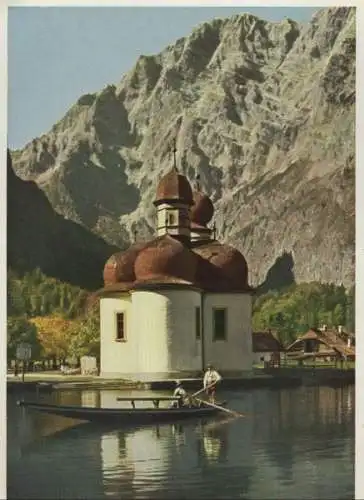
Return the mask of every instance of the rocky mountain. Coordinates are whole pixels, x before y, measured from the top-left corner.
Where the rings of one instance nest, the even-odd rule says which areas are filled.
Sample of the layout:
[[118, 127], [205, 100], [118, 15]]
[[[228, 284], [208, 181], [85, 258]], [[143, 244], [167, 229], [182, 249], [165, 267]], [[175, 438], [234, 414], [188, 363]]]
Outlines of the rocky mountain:
[[81, 287], [92, 290], [102, 285], [102, 272], [105, 261], [116, 249], [75, 222], [65, 220], [62, 216], [55, 212], [44, 194], [33, 181], [22, 181], [15, 175], [12, 166], [9, 152], [7, 162], [8, 203], [7, 208], [7, 263], [10, 268], [21, 272], [30, 271], [38, 267], [46, 274]]
[[117, 84], [108, 86], [98, 93], [84, 95], [48, 133], [32, 141], [23, 150], [14, 152], [14, 169], [21, 178], [36, 181], [58, 213], [86, 227], [112, 244], [123, 246], [132, 240], [136, 230], [140, 239], [148, 238], [154, 230], [155, 212], [152, 203], [158, 179], [171, 167], [173, 159], [173, 140], [177, 141], [177, 166], [193, 181], [199, 173], [202, 186], [216, 204], [215, 220], [218, 238], [239, 248], [247, 258], [252, 286], [259, 284], [278, 266], [280, 274], [291, 274], [297, 282], [316, 280], [351, 285], [354, 280], [355, 222], [355, 69], [356, 33], [355, 7], [323, 8], [315, 14], [309, 24], [301, 25], [289, 19], [275, 24], [246, 14], [202, 24], [187, 37], [178, 40], [157, 55], [140, 57], [131, 71]]

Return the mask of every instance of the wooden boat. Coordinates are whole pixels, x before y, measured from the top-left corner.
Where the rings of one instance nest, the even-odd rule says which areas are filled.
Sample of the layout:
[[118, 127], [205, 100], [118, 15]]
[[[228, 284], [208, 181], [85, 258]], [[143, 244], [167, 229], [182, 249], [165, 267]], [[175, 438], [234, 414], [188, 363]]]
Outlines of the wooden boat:
[[[127, 398], [119, 398], [117, 400], [130, 401], [132, 408], [106, 408], [96, 407], [66, 406], [21, 400], [17, 402], [18, 406], [41, 412], [84, 421], [103, 423], [137, 424], [156, 423], [192, 418], [202, 418], [214, 416], [223, 413], [220, 409], [203, 404], [197, 407], [188, 407], [188, 406], [172, 408], [168, 407], [159, 407], [159, 401], [175, 401], [179, 398], [167, 397], [131, 397]], [[134, 405], [136, 401], [152, 401], [155, 406], [151, 408], [138, 408]]]

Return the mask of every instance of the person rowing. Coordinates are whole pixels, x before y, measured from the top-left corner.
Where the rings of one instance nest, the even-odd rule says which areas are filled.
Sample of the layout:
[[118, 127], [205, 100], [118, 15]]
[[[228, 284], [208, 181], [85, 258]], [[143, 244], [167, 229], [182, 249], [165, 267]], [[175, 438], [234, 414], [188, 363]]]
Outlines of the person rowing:
[[203, 384], [206, 393], [211, 403], [215, 403], [216, 385], [222, 378], [220, 374], [213, 368], [211, 364], [207, 364], [207, 369], [204, 375]]
[[174, 401], [172, 405], [172, 407], [181, 407], [185, 405], [187, 401], [187, 393], [183, 387], [181, 381], [177, 379], [176, 383], [176, 387], [173, 394], [173, 397], [179, 398], [178, 401]]

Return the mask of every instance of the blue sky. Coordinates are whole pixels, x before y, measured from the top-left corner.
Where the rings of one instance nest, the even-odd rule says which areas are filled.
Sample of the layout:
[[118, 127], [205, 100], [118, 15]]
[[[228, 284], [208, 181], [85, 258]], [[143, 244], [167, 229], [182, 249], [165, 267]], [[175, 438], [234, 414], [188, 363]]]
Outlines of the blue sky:
[[10, 7], [8, 19], [8, 144], [12, 149], [21, 147], [34, 138], [49, 130], [82, 94], [99, 90], [107, 84], [118, 82], [126, 71], [131, 69], [139, 55], [157, 53], [180, 37], [188, 35], [195, 26], [216, 17], [227, 17], [244, 12], [249, 12], [267, 20], [278, 21], [286, 17], [302, 22], [308, 22], [318, 7], [248, 7], [238, 6], [234, 7], [53, 7]]

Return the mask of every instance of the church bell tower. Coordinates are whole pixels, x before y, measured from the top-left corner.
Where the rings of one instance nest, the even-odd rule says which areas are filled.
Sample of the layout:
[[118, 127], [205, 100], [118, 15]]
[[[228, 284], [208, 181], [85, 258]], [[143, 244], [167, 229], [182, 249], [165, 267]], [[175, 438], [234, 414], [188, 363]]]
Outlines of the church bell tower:
[[190, 243], [190, 223], [189, 208], [194, 204], [191, 186], [186, 177], [178, 172], [176, 161], [176, 144], [174, 143], [173, 153], [174, 163], [173, 167], [159, 182], [154, 203], [157, 209], [157, 235], [161, 236], [168, 234], [184, 243]]

